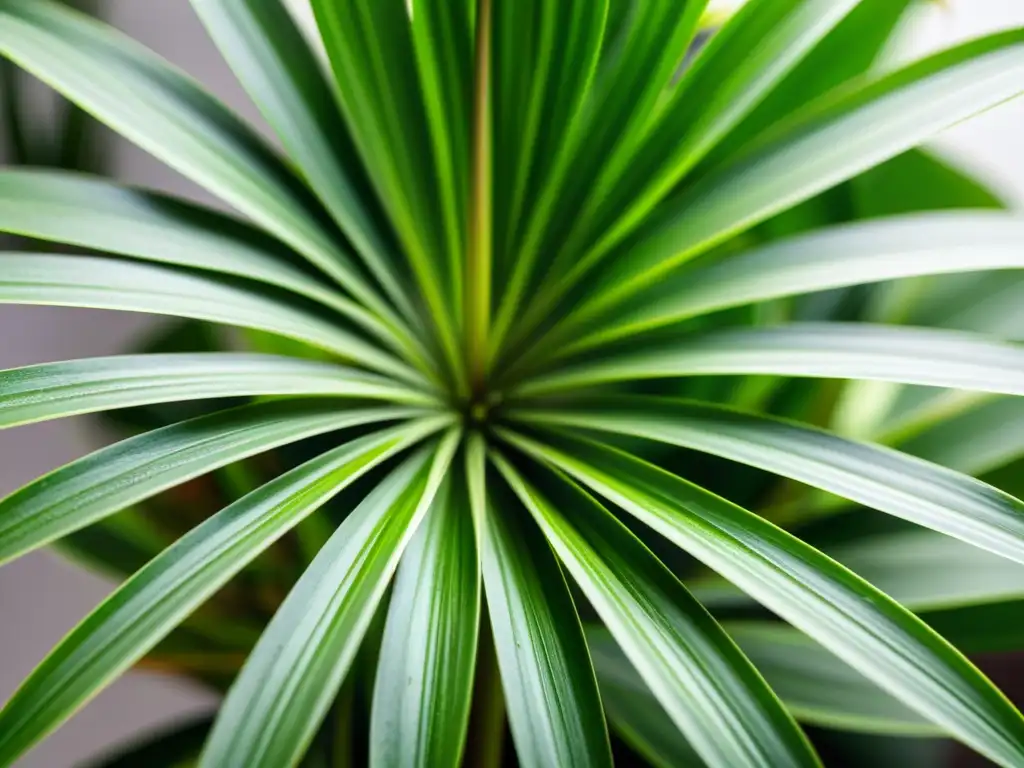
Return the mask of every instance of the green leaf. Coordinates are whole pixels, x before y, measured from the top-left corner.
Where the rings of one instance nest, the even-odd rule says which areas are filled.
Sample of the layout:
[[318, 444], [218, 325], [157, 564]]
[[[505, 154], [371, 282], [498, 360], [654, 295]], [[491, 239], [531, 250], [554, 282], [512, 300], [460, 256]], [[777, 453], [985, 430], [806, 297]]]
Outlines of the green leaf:
[[[803, 723], [838, 730], [874, 734], [889, 734], [905, 736], [941, 736], [945, 733], [881, 690], [808, 637], [780, 623], [760, 622], [732, 622], [723, 626], [795, 716]], [[681, 735], [670, 730], [671, 723], [652, 692], [603, 629], [591, 628], [586, 635], [594, 653], [595, 667], [602, 690], [611, 689], [616, 697], [626, 697], [625, 707], [619, 700], [619, 709], [627, 740], [637, 743], [642, 752], [652, 751], [658, 764], [669, 766], [687, 765], [691, 762], [669, 762], [669, 755], [683, 755], [692, 748]]]
[[722, 310], [790, 296], [843, 287], [925, 275], [960, 273], [988, 269], [1024, 269], [1024, 219], [1006, 213], [927, 213], [836, 227], [771, 243], [747, 253], [697, 265], [674, 274], [608, 316], [573, 315], [544, 345], [556, 349], [559, 357], [676, 322]]
[[407, 409], [383, 408], [355, 408], [301, 401], [255, 404], [193, 419], [140, 435], [100, 450], [48, 474], [0, 500], [0, 564], [184, 482], [244, 458], [313, 436], [362, 424], [384, 421], [410, 415]]
[[656, 282], [659, 276], [717, 244], [924, 141], [937, 132], [1024, 92], [1024, 30], [1014, 30], [981, 38], [943, 52], [859, 87], [827, 95], [801, 118], [786, 122], [729, 166], [708, 174], [665, 204], [635, 237], [624, 243], [586, 306], [608, 308]]
[[612, 766], [606, 727], [592, 667], [576, 609], [559, 566], [543, 536], [510, 492], [489, 487], [488, 508], [482, 531], [482, 569], [487, 602], [512, 736], [520, 764], [527, 766]]
[[840, 730], [899, 735], [945, 735], [943, 730], [880, 689], [853, 668], [845, 664], [812, 639], [781, 624], [747, 622], [725, 624], [725, 629], [797, 719], [804, 723]]
[[586, 629], [587, 644], [591, 652], [605, 710], [611, 725], [627, 743], [657, 768], [703, 768], [704, 763], [684, 737], [606, 629], [592, 626]]
[[178, 199], [123, 187], [95, 177], [54, 171], [0, 170], [0, 230], [122, 255], [247, 278], [291, 291], [335, 310], [395, 348], [417, 351], [416, 343], [328, 285], [287, 247], [257, 228], [232, 217]]
[[[618, 164], [606, 166], [593, 198], [601, 201], [597, 221], [610, 224], [584, 260], [592, 259], [608, 251], [648, 217], [651, 211], [718, 142], [762, 101], [861, 1], [849, 0], [750, 0], [717, 32], [684, 73], [658, 120], [628, 156], [622, 156]], [[585, 269], [583, 262], [576, 269]]]
[[43, 364], [0, 371], [0, 429], [25, 424], [104, 410], [149, 404], [215, 398], [267, 395], [316, 396], [336, 398], [382, 400], [422, 406], [434, 404], [429, 397], [380, 377], [342, 366], [281, 356], [234, 353], [170, 353], [91, 358]]
[[953, 415], [914, 437], [897, 443], [899, 450], [967, 474], [978, 475], [998, 469], [1024, 455], [1024, 401], [1014, 398], [997, 398], [980, 404], [964, 413]]
[[899, 215], [918, 212], [960, 209], [1004, 209], [1008, 207], [992, 190], [949, 161], [931, 152], [918, 149], [907, 152], [867, 171], [849, 182], [859, 218]]
[[723, 141], [718, 144], [706, 160], [705, 165], [712, 167], [731, 157], [748, 142], [763, 134], [779, 122], [830, 91], [871, 72], [883, 52], [916, 0], [860, 0], [852, 11], [821, 40], [814, 48]]
[[229, 506], [187, 534], [121, 586], [67, 636], [21, 686], [0, 713], [0, 765], [6, 766], [68, 717], [137, 660], [273, 542], [367, 470], [439, 427], [435, 423], [389, 430], [343, 445], [280, 477]]
[[648, 397], [626, 397], [577, 403], [568, 408], [524, 412], [522, 416], [530, 421], [633, 436], [717, 455], [787, 477], [938, 531], [1024, 565], [1024, 503], [979, 480], [880, 446], [851, 441], [833, 434], [796, 423], [699, 403]]
[[[513, 252], [516, 260], [504, 290], [496, 322], [495, 345], [514, 327], [517, 339], [522, 332], [524, 306], [530, 306], [531, 289], [547, 287], [544, 278], [572, 264], [590, 234], [587, 226], [592, 219], [587, 206], [597, 200], [591, 196], [604, 167], [631, 159], [634, 149], [663, 108], [663, 99], [695, 34], [707, 0], [688, 1], [682, 9], [676, 0], [652, 0], [631, 5], [616, 39], [604, 39], [596, 73], [590, 78], [596, 37], [587, 37], [579, 60], [559, 62], [558, 72], [570, 72], [578, 67], [580, 81], [569, 94], [586, 94], [581, 119], [568, 124], [565, 142], [551, 161], [535, 164], [545, 171], [530, 211], [525, 211], [521, 236]], [[592, 8], [578, 17], [582, 34], [593, 34], [606, 2], [553, 4]], [[543, 317], [548, 306], [543, 302], [532, 313]], [[509, 4], [519, 9], [519, 1]], [[537, 78], [551, 76], [540, 72]]]
[[397, 573], [381, 648], [382, 663], [377, 669], [370, 729], [370, 764], [374, 766], [420, 766], [431, 768], [461, 765], [472, 696], [480, 609], [480, 572], [466, 476], [458, 461], [442, 485], [429, 512], [410, 543]]
[[448, 242], [450, 219], [444, 214], [442, 201], [449, 196], [438, 183], [438, 164], [444, 160], [436, 157], [431, 139], [441, 137], [434, 131], [425, 105], [407, 0], [350, 0], [340, 3], [329, 0], [312, 0], [312, 6], [331, 64], [343, 114], [376, 191], [401, 242], [453, 370], [458, 371], [460, 347], [456, 332], [457, 308], [461, 306], [461, 294], [455, 292], [458, 276], [452, 272], [454, 244]]
[[[637, 98], [640, 104], [644, 98], [640, 88], [609, 90], [600, 97], [592, 91], [605, 27], [608, 0], [579, 3], [552, 3], [541, 0], [495, 0], [494, 5], [493, 59], [494, 125], [496, 286], [504, 287], [499, 298], [492, 355], [512, 326], [523, 294], [534, 277], [546, 227], [559, 201], [559, 189], [570, 181], [573, 157], [589, 148], [584, 136], [607, 145], [616, 137], [603, 124], [593, 126], [598, 135], [585, 130], [587, 98]], [[665, 10], [663, 2], [651, 2], [638, 7], [634, 23], [647, 33], [664, 33], [668, 26], [652, 24]], [[653, 47], [634, 55], [657, 55], [665, 49]], [[618, 75], [627, 81], [629, 68], [624, 65]], [[657, 86], [657, 70], [645, 86]]]
[[361, 161], [336, 104], [334, 94], [318, 62], [281, 0], [191, 0], [192, 6], [230, 66], [277, 135], [309, 185], [392, 300], [409, 316], [414, 312], [405, 288], [399, 281], [399, 258], [381, 219], [381, 213]]
[[545, 483], [543, 494], [527, 483], [507, 461], [496, 455], [497, 466], [546, 535], [553, 549], [630, 659], [695, 750], [711, 765], [747, 766], [820, 766], [809, 743], [769, 688], [707, 612], [637, 538], [598, 503], [563, 476], [559, 484]]
[[24, 253], [0, 253], [0, 303], [79, 306], [187, 317], [268, 331], [302, 341], [403, 379], [422, 382], [420, 374], [371, 343], [344, 329], [336, 316], [328, 317], [293, 301], [289, 297], [247, 282], [170, 267], [111, 258]]
[[341, 524], [288, 595], [269, 624], [228, 693], [199, 763], [203, 768], [236, 766], [273, 768], [295, 764], [307, 748], [349, 668], [405, 548], [426, 513], [449, 466], [459, 434], [453, 431], [436, 447], [421, 450], [389, 475]]
[[1024, 395], [1024, 347], [992, 341], [983, 336], [941, 330], [860, 323], [803, 323], [770, 327], [728, 329], [641, 345], [626, 342], [621, 348], [526, 381], [514, 391], [517, 396], [528, 397], [613, 382], [696, 376], [765, 374], [798, 377], [892, 381], [902, 383], [1016, 395]]
[[8, 57], [121, 134], [238, 209], [292, 247], [381, 314], [387, 311], [383, 302], [339, 246], [335, 235], [322, 222], [322, 209], [288, 168], [249, 127], [187, 76], [115, 29], [49, 0], [5, 0], [0, 10], [0, 53]]
[[621, 452], [588, 441], [548, 439], [557, 448], [505, 433], [517, 446], [563, 470], [683, 548], [755, 598], [760, 603], [813, 638], [899, 700], [1000, 765], [1015, 766], [1024, 761], [1024, 718], [974, 666], [939, 636], [895, 602], [813, 548], [757, 516], [679, 478]]

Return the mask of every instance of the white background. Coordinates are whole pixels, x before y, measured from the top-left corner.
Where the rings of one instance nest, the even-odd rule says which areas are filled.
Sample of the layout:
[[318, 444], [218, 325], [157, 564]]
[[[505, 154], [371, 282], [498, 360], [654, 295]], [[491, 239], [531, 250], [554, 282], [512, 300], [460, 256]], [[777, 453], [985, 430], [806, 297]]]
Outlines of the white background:
[[[42, 551], [0, 568], [0, 701], [5, 700], [47, 651], [111, 589], [111, 584]], [[19, 763], [19, 768], [70, 768], [114, 743], [145, 730], [215, 705], [211, 695], [185, 682], [132, 672], [108, 689], [58, 732]], [[154, 322], [149, 317], [65, 309], [0, 307], [0, 368], [66, 358], [110, 354], [120, 351]], [[218, 57], [185, 0], [107, 0], [112, 22], [200, 78], [216, 93], [244, 114], [256, 120], [256, 113]], [[948, 132], [935, 143], [942, 151], [960, 159], [1020, 208], [1024, 206], [1024, 99], [1004, 106]], [[930, 6], [905, 30], [893, 58], [898, 60], [996, 29], [1024, 25], [1024, 0], [947, 0]], [[95, 447], [96, 439], [83, 420], [68, 420], [0, 433], [0, 496]], [[195, 188], [140, 151], [123, 143], [116, 146], [115, 173], [126, 181], [195, 196]]]

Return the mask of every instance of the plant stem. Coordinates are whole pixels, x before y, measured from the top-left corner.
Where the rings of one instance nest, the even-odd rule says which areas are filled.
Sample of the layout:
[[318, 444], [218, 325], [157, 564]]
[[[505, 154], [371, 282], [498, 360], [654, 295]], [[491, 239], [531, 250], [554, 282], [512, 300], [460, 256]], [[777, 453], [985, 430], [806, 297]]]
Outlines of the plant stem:
[[491, 63], [491, 0], [478, 0], [476, 26], [476, 50], [472, 152], [472, 188], [467, 259], [467, 278], [465, 286], [465, 311], [470, 388], [474, 395], [482, 394], [486, 377], [491, 300], [492, 224], [492, 153], [490, 73]]

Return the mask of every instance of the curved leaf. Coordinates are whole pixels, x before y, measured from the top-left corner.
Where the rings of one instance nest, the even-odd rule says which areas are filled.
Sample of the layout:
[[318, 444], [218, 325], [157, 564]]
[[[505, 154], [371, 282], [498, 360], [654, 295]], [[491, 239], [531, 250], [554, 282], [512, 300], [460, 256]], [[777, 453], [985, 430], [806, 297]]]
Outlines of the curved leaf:
[[816, 550], [759, 517], [677, 477], [623, 453], [586, 440], [548, 440], [554, 447], [504, 432], [515, 445], [556, 466], [615, 503], [723, 575], [768, 608], [809, 635], [889, 693], [999, 765], [1014, 766], [1024, 761], [1024, 718], [987, 679], [954, 648], [894, 601]]
[[859, 4], [861, 0], [750, 0], [717, 31], [684, 72], [660, 118], [630, 155], [615, 166], [607, 166], [600, 184], [596, 187], [595, 198], [601, 200], [602, 219], [612, 223], [591, 252], [591, 258], [611, 248], [640, 224], [663, 197], [764, 98]]
[[421, 450], [389, 475], [341, 524], [290, 592], [263, 634], [228, 693], [199, 763], [204, 768], [272, 768], [295, 764], [307, 747], [337, 692], [405, 548], [423, 518], [450, 463], [458, 433], [451, 431], [439, 447]]
[[134, 437], [88, 455], [30, 483], [0, 501], [0, 564], [153, 496], [162, 491], [236, 461], [305, 438], [349, 427], [410, 415], [408, 409], [384, 408], [346, 408], [313, 402], [260, 403], [196, 418]]
[[402, 427], [360, 439], [320, 456], [247, 495], [191, 531], [128, 580], [68, 635], [33, 672], [0, 712], [0, 765], [6, 766], [75, 711], [141, 657], [242, 568], [286, 532], [370, 468], [439, 427], [436, 423]]
[[624, 344], [621, 349], [529, 380], [514, 391], [517, 396], [533, 396], [612, 382], [689, 376], [766, 374], [799, 377], [876, 380], [1024, 396], [1024, 347], [997, 342], [982, 336], [941, 330], [858, 323], [804, 323], [771, 327], [726, 329], [648, 345]]
[[115, 29], [49, 0], [6, 0], [0, 8], [0, 52], [152, 154], [234, 206], [295, 249], [377, 311], [386, 314], [386, 307], [321, 222], [322, 210], [278, 157], [238, 118], [187, 76]]
[[724, 169], [711, 172], [673, 199], [667, 200], [646, 227], [622, 245], [588, 304], [594, 308], [610, 306], [655, 283], [660, 275], [728, 238], [917, 145], [939, 131], [1024, 92], [1024, 30], [1013, 30], [974, 40], [928, 58], [862, 86], [827, 95], [801, 116], [775, 128], [768, 137]]
[[[388, 215], [413, 270], [442, 345], [457, 372], [460, 348], [456, 330], [462, 296], [458, 289], [460, 274], [453, 272], [455, 244], [448, 242], [451, 222], [442, 209], [447, 196], [439, 187], [438, 159], [432, 141], [431, 126], [417, 64], [412, 27], [407, 0], [350, 0], [340, 3], [329, 0], [312, 0], [311, 4], [332, 67], [342, 112], [379, 198]], [[462, 6], [461, 0], [452, 0], [451, 6]]]
[[415, 350], [414, 342], [320, 280], [292, 251], [260, 230], [230, 216], [171, 197], [123, 187], [96, 177], [50, 170], [7, 170], [0, 171], [0, 230], [51, 241], [67, 243], [111, 253], [247, 278], [292, 291], [337, 311], [392, 346]]
[[314, 396], [392, 401], [423, 406], [434, 403], [429, 397], [380, 377], [338, 365], [279, 356], [237, 353], [169, 353], [90, 358], [37, 365], [0, 371], [0, 429], [79, 414], [157, 403], [216, 398], [267, 395]]
[[711, 765], [748, 766], [820, 766], [812, 747], [769, 688], [706, 611], [632, 533], [597, 502], [563, 476], [559, 487], [547, 482], [544, 495], [525, 481], [508, 462], [498, 456], [494, 458], [500, 470], [542, 529], [555, 552], [692, 747]]
[[482, 568], [487, 602], [512, 736], [519, 761], [525, 766], [611, 766], [612, 761], [602, 709], [592, 667], [576, 609], [559, 566], [542, 535], [509, 491], [498, 496], [491, 487], [482, 533]]
[[584, 349], [700, 315], [757, 302], [843, 287], [909, 277], [993, 269], [1024, 269], [1024, 218], [1010, 214], [973, 212], [919, 214], [840, 226], [772, 243], [751, 252], [692, 267], [671, 275], [609, 317], [598, 318], [599, 328], [591, 330], [596, 318], [575, 314], [546, 344], [557, 344], [559, 357]]
[[606, 629], [602, 627], [586, 627], [587, 643], [592, 656], [605, 710], [612, 728], [632, 747], [656, 768], [704, 768], [704, 763], [684, 737]]
[[964, 413], [949, 417], [910, 439], [898, 441], [899, 450], [967, 474], [980, 475], [1004, 466], [1024, 455], [1024, 400], [1013, 398], [998, 398], [980, 404]]
[[1024, 565], [1024, 503], [993, 487], [972, 478], [883, 447], [853, 441], [800, 424], [699, 403], [646, 397], [610, 399], [566, 408], [527, 412], [522, 417], [544, 424], [557, 424], [639, 437], [717, 455], [799, 481], [946, 534]]
[[480, 607], [480, 569], [465, 474], [457, 461], [405, 553], [397, 574], [380, 651], [385, 663], [378, 665], [373, 697], [370, 731], [370, 766], [441, 768], [461, 765], [472, 696]]
[[420, 375], [378, 347], [343, 329], [337, 320], [332, 320], [267, 289], [228, 278], [196, 273], [182, 269], [111, 258], [22, 253], [0, 253], [0, 303], [76, 306], [180, 316], [263, 330], [299, 340], [404, 379], [421, 382]]
[[191, 0], [192, 6], [230, 66], [284, 144], [301, 173], [382, 286], [408, 317], [413, 309], [403, 285], [399, 284], [395, 249], [381, 223], [379, 207], [329, 85], [316, 58], [281, 0]]

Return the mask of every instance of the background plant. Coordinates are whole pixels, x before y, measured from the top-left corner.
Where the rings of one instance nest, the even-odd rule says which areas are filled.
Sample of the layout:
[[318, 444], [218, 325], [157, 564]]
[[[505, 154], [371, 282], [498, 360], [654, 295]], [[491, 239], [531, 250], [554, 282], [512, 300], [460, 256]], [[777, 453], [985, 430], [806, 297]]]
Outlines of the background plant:
[[[948, 733], [1005, 766], [1022, 764], [1020, 715], [954, 647], [969, 653], [1019, 647], [1013, 613], [1019, 595], [1020, 517], [1019, 458], [1021, 392], [1019, 271], [951, 278], [928, 275], [1021, 268], [1020, 220], [1000, 212], [907, 213], [998, 206], [996, 199], [949, 167], [910, 149], [935, 131], [1017, 94], [1024, 65], [1020, 31], [984, 38], [889, 75], [864, 75], [907, 3], [751, 2], [680, 74], [703, 4], [434, 3], [368, 2], [313, 2], [334, 77], [326, 77], [286, 12], [274, 2], [195, 2], [197, 11], [286, 148], [288, 166], [193, 83], [116, 33], [45, 1], [2, 0], [0, 50], [247, 215], [253, 225], [175, 201], [68, 174], [4, 171], [0, 226], [15, 233], [117, 254], [113, 257], [9, 254], [0, 261], [2, 300], [137, 309], [250, 328], [228, 341], [264, 354], [222, 353], [209, 325], [185, 324], [155, 343], [150, 355], [65, 363], [4, 373], [0, 409], [4, 426], [131, 405], [120, 423], [144, 433], [55, 472], [0, 505], [0, 560], [68, 535], [66, 545], [114, 570], [138, 572], [59, 646], [0, 713], [0, 761], [10, 762], [134, 661], [186, 670], [230, 691], [200, 764], [281, 765], [326, 759], [437, 765], [459, 762], [470, 716], [469, 765], [497, 762], [506, 716], [518, 760], [525, 764], [608, 764], [604, 714], [635, 751], [664, 764], [760, 765], [815, 764], [817, 757], [791, 718], [852, 733]], [[187, 758], [202, 726], [171, 737]], [[896, 446], [954, 471], [848, 438]], [[771, 615], [710, 573], [716, 570], [772, 611]], [[946, 324], [969, 334], [897, 327]], [[837, 227], [847, 221], [896, 214], [899, 219]], [[224, 411], [218, 398], [250, 399]], [[189, 522], [198, 526], [160, 554]]]

